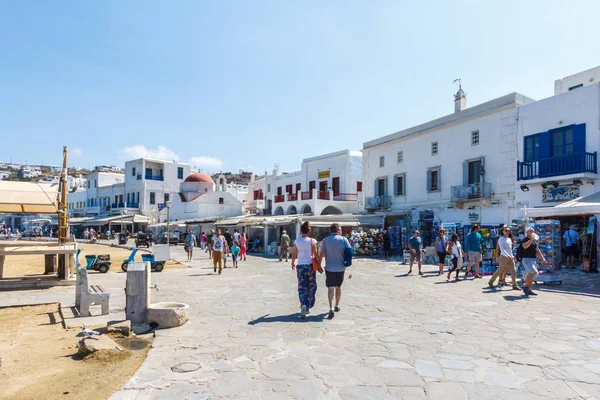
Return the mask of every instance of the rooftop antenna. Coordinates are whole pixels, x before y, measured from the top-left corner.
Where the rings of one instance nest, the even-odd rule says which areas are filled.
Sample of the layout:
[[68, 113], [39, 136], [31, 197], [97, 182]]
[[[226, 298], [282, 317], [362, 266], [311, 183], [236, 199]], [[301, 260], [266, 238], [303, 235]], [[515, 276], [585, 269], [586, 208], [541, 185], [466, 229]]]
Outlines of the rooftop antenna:
[[457, 83], [457, 81], [459, 85], [459, 89], [458, 93], [462, 92], [461, 82], [461, 78], [458, 78], [454, 80], [453, 83]]

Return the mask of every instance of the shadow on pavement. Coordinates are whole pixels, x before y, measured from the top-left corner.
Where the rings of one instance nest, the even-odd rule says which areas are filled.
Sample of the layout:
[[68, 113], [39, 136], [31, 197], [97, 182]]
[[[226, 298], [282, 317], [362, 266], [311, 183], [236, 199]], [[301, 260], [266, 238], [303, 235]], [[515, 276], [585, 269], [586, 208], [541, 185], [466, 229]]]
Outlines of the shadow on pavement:
[[528, 297], [522, 296], [506, 295], [508, 296], [503, 296], [505, 300], [510, 301], [516, 301], [525, 299]]
[[322, 322], [329, 313], [324, 313], [316, 315], [308, 315], [304, 321], [300, 319], [299, 313], [294, 313], [289, 315], [275, 316], [270, 317], [270, 313], [249, 322], [248, 321], [248, 325], [255, 325], [261, 323], [266, 323], [281, 322], [285, 323], [298, 322]]

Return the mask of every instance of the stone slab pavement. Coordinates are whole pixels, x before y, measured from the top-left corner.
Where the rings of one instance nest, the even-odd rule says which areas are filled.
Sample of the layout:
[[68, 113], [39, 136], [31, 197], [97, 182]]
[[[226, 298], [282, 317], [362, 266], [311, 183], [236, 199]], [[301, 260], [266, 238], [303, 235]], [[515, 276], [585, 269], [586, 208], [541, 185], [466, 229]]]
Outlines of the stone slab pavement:
[[[285, 262], [252, 256], [237, 269], [226, 268], [221, 276], [214, 274], [206, 255], [197, 251], [190, 268], [152, 273], [152, 301], [177, 301], [190, 304], [190, 321], [182, 327], [158, 331], [152, 348], [140, 369], [111, 399], [459, 399], [600, 399], [600, 279], [595, 275], [569, 271], [562, 286], [537, 286], [538, 297], [524, 298], [522, 292], [506, 289], [488, 290], [485, 279], [450, 282], [434, 273], [435, 266], [424, 266], [425, 276], [406, 275], [407, 268], [396, 261], [358, 259], [347, 272], [340, 311], [333, 320], [324, 319], [328, 310], [324, 276], [318, 276], [317, 304], [308, 320], [300, 322], [295, 274]], [[0, 293], [0, 306], [9, 301], [50, 301], [61, 298], [66, 306], [74, 301], [73, 288], [54, 288], [41, 291]], [[89, 277], [113, 291], [123, 290], [125, 273], [108, 274]], [[115, 313], [124, 303], [123, 294], [115, 294]]]

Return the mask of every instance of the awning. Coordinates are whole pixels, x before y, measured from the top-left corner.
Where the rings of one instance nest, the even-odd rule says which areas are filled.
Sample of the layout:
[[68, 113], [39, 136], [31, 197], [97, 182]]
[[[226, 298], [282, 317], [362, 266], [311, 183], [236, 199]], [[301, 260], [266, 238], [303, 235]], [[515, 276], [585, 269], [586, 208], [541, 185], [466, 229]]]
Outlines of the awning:
[[215, 225], [220, 226], [231, 226], [238, 225], [241, 221], [244, 218], [228, 218], [226, 219], [220, 220], [215, 222]]
[[37, 183], [4, 181], [0, 181], [0, 213], [17, 213], [40, 214], [46, 214], [57, 213], [58, 209], [57, 195], [58, 191], [58, 184], [45, 184], [41, 185]]
[[102, 216], [90, 219], [89, 219], [81, 223], [82, 226], [100, 226], [108, 224], [112, 224], [117, 225], [121, 224], [126, 225], [131, 225], [135, 223], [142, 224], [146, 224], [149, 222], [149, 218], [145, 216], [136, 214], [134, 215], [130, 215]]
[[600, 192], [595, 192], [595, 193], [575, 199], [553, 207], [546, 207], [522, 209], [522, 210], [527, 217], [549, 217], [572, 216], [583, 215], [600, 214]]
[[[332, 222], [330, 221], [309, 221], [311, 227], [324, 228], [328, 228], [331, 226]], [[340, 222], [336, 222], [342, 227], [356, 227], [361, 225], [358, 221], [338, 221]]]

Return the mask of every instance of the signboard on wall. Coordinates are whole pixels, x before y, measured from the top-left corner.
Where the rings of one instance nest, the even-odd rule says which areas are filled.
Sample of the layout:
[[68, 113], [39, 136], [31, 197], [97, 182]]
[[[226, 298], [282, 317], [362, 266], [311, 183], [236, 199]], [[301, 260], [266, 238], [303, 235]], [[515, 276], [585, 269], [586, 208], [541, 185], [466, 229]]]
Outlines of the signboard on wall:
[[579, 197], [579, 187], [575, 185], [571, 185], [569, 186], [560, 186], [556, 188], [551, 188], [543, 189], [542, 194], [542, 203], [567, 201], [575, 199]]
[[329, 178], [330, 176], [330, 171], [328, 170], [326, 171], [322, 171], [318, 172], [318, 179], [322, 179]]
[[480, 217], [479, 213], [475, 212], [469, 212], [468, 217], [469, 221], [472, 222], [478, 222], [480, 218]]

